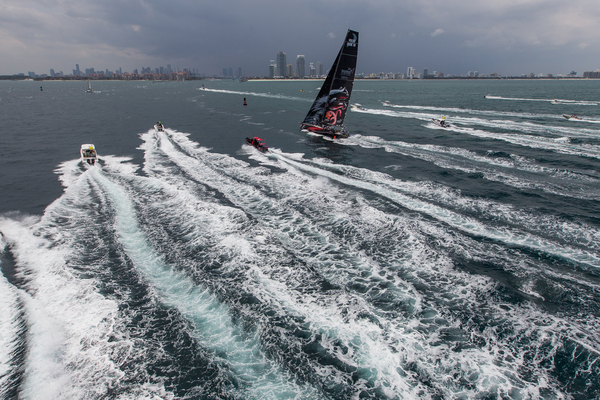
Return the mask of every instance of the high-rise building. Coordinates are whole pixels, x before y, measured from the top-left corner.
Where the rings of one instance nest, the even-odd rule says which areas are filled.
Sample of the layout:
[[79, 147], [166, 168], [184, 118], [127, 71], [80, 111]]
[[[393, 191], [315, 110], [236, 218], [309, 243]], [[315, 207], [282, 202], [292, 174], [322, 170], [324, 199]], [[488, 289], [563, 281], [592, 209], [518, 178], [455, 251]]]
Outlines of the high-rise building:
[[309, 76], [311, 77], [315, 77], [316, 75], [316, 70], [314, 64], [315, 63], [310, 63], [309, 66]]
[[429, 76], [428, 69], [429, 68], [424, 68], [423, 74], [423, 78], [427, 78]]
[[286, 72], [285, 77], [292, 77], [293, 75], [293, 65], [291, 64], [287, 64], [286, 68]]
[[225, 78], [227, 75], [227, 68], [223, 68], [222, 73]]
[[413, 79], [413, 77], [415, 73], [415, 71], [413, 67], [408, 67], [407, 70], [407, 78], [409, 79]]
[[323, 66], [322, 62], [317, 62], [317, 74], [319, 77], [323, 76]]
[[305, 73], [305, 56], [303, 55], [299, 55], [297, 56], [296, 65], [296, 73], [299, 78], [304, 78], [306, 74]]
[[73, 70], [73, 75], [76, 76], [81, 76], [81, 72], [79, 68], [79, 64], [76, 64], [76, 69]]
[[50, 75], [51, 77], [55, 77], [56, 75], [54, 69], [50, 69]]
[[277, 59], [276, 64], [277, 65], [276, 72], [276, 76], [286, 77], [286, 55], [287, 54], [282, 51], [277, 52], [276, 61]]
[[269, 71], [269, 76], [270, 78], [274, 78], [276, 74], [276, 64], [275, 60], [270, 60]]

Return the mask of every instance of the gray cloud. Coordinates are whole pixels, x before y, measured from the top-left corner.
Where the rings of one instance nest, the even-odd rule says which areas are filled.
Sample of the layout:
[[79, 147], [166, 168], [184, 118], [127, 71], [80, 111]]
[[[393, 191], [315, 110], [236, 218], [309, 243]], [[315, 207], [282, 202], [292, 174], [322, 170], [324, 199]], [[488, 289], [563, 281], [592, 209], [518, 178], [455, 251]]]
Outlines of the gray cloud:
[[287, 53], [289, 62], [294, 63], [297, 54], [305, 54], [307, 62], [332, 62], [347, 28], [360, 31], [359, 72], [404, 72], [408, 66], [459, 74], [472, 70], [488, 73], [516, 74], [532, 72], [567, 73], [574, 69], [580, 72], [600, 67], [597, 58], [600, 32], [597, 28], [600, 12], [591, 0], [562, 1], [554, 0], [509, 0], [495, 3], [470, 0], [409, 0], [405, 2], [350, 0], [343, 2], [280, 2], [272, 0], [243, 1], [225, 0], [219, 2], [176, 0], [165, 2], [146, 0], [102, 1], [74, 0], [4, 0], [0, 6], [0, 54], [0, 75], [32, 70], [46, 74], [52, 68], [69, 72], [74, 66], [130, 70], [147, 66], [176, 65], [180, 67], [197, 68], [206, 75], [218, 74], [223, 67], [240, 67], [249, 75], [267, 75], [269, 61], [281, 50]]

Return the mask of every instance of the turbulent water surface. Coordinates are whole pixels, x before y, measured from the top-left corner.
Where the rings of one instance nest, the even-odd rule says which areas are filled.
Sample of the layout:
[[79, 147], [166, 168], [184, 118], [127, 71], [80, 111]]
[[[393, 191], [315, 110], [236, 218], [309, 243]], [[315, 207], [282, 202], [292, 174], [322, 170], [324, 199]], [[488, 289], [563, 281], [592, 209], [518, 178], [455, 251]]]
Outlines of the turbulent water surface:
[[[0, 380], [0, 398], [51, 399], [585, 399], [600, 398], [600, 98], [596, 81], [357, 81], [351, 101], [362, 106], [347, 112], [348, 140], [331, 140], [299, 131], [299, 125], [317, 93], [321, 81], [273, 82], [204, 81], [182, 83], [96, 82], [90, 95], [84, 82], [0, 82], [0, 109], [5, 128], [0, 135]], [[87, 168], [78, 160], [81, 143], [95, 143], [100, 164]], [[271, 148], [266, 154], [246, 145], [244, 137], [261, 136]], [[430, 120], [445, 116], [451, 127], [441, 128]], [[160, 119], [167, 129], [157, 134], [151, 126]], [[581, 120], [566, 120], [563, 115], [579, 114]]]

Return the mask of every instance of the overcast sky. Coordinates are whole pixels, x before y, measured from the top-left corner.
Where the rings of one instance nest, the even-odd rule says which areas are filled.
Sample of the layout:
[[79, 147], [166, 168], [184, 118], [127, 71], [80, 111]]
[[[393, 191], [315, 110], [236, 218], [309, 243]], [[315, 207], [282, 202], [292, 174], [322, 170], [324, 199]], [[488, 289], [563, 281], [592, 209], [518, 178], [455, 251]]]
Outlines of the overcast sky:
[[267, 76], [269, 63], [280, 49], [287, 54], [287, 62], [295, 65], [296, 55], [305, 55], [307, 63], [320, 61], [328, 69], [339, 49], [348, 28], [359, 31], [358, 73], [405, 72], [408, 67], [461, 75], [473, 70], [484, 74], [519, 75], [524, 73], [567, 74], [573, 70], [580, 74], [600, 68], [600, 10], [598, 0], [296, 0], [160, 0], [1, 0], [0, 5], [0, 75], [32, 71], [38, 74], [49, 74], [50, 68], [70, 74], [78, 62], [80, 69], [90, 68], [131, 71], [136, 68], [172, 65], [179, 68], [196, 68], [205, 75], [220, 74], [224, 67], [241, 68], [246, 76]]

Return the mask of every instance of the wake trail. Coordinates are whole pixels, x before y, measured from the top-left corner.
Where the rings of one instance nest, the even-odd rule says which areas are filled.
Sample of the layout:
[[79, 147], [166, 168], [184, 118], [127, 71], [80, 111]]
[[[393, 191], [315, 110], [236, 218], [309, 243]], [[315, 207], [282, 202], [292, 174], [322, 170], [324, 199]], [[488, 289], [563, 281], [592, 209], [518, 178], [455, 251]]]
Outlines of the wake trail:
[[358, 145], [365, 148], [382, 148], [389, 152], [394, 152], [410, 157], [427, 161], [442, 168], [453, 169], [468, 173], [482, 173], [486, 179], [518, 188], [537, 189], [557, 195], [585, 199], [596, 199], [600, 194], [594, 186], [600, 182], [600, 177], [596, 178], [588, 173], [545, 167], [512, 153], [509, 158], [505, 156], [497, 157], [492, 153], [483, 157], [475, 152], [459, 148], [395, 141], [388, 141], [378, 137], [355, 135], [342, 143], [350, 145]]
[[204, 88], [199, 90], [208, 92], [217, 93], [240, 95], [259, 97], [279, 99], [286, 100], [290, 100], [306, 102], [311, 102], [312, 100], [304, 98], [297, 97], [284, 95], [280, 94], [276, 94], [256, 92], [236, 91], [220, 89], [212, 89]]
[[[0, 398], [18, 398], [25, 371], [25, 361], [27, 350], [27, 323], [25, 306], [22, 300], [20, 290], [15, 289], [4, 276], [0, 276], [0, 301], [3, 305], [0, 308]], [[8, 247], [1, 232], [0, 234], [0, 259], [7, 250], [8, 252]], [[2, 261], [0, 261], [0, 267], [2, 267]]]
[[346, 185], [370, 191], [389, 199], [406, 208], [432, 217], [470, 235], [498, 241], [510, 246], [515, 245], [570, 260], [578, 264], [582, 264], [596, 269], [600, 267], [600, 257], [596, 254], [579, 249], [563, 246], [540, 237], [536, 237], [513, 230], [501, 227], [494, 228], [486, 226], [476, 220], [462, 216], [452, 211], [440, 207], [430, 203], [424, 202], [407, 195], [376, 184], [357, 180], [329, 172], [323, 169], [310, 166], [296, 161], [281, 155], [276, 156], [285, 164], [289, 164], [295, 168], [328, 178]]
[[[600, 137], [600, 131], [565, 127], [544, 125], [506, 120], [488, 120], [480, 118], [465, 118], [453, 117], [449, 128], [441, 128], [431, 122], [432, 117], [437, 119], [440, 115], [418, 113], [400, 112], [388, 110], [380, 110], [370, 109], [362, 112], [385, 116], [417, 119], [428, 122], [425, 126], [434, 129], [442, 129], [447, 132], [454, 132], [487, 139], [502, 140], [515, 145], [557, 152], [563, 154], [600, 159], [600, 147], [596, 145], [583, 143], [582, 144], [574, 143], [573, 139], [595, 139]], [[529, 135], [517, 134], [509, 134], [501, 132], [493, 132], [472, 128], [473, 124], [489, 128], [529, 133]], [[549, 132], [555, 136], [550, 137], [544, 136]]]
[[[109, 387], [118, 386], [123, 375], [114, 357], [122, 349], [128, 348], [127, 341], [119, 340], [111, 335], [118, 312], [116, 303], [97, 293], [96, 281], [88, 276], [83, 278], [79, 272], [76, 254], [78, 246], [68, 232], [68, 224], [76, 224], [79, 218], [74, 208], [69, 207], [69, 203], [77, 203], [82, 194], [88, 199], [85, 187], [87, 174], [82, 179], [70, 186], [66, 194], [48, 207], [42, 221], [0, 219], [0, 229], [10, 244], [20, 276], [27, 277], [21, 297], [28, 328], [27, 335], [27, 350], [24, 359], [25, 372], [19, 394], [24, 398], [71, 399], [98, 399], [105, 396]], [[62, 219], [54, 219], [52, 213], [60, 214]], [[149, 395], [153, 390], [139, 390]]]
[[[339, 322], [330, 327], [331, 323], [337, 319], [333, 319], [335, 312], [330, 316], [331, 312], [324, 310], [319, 311], [312, 308], [303, 311], [302, 315], [306, 318], [313, 321], [317, 333], [324, 331], [330, 332], [329, 336], [335, 333], [329, 340], [342, 339], [353, 351], [356, 356], [354, 363], [363, 360], [357, 365], [364, 365], [360, 368], [372, 368], [381, 362], [385, 362], [376, 368], [380, 371], [387, 371], [389, 383], [382, 383], [382, 388], [394, 382], [392, 387], [397, 391], [400, 390], [408, 395], [414, 391], [408, 389], [403, 382], [405, 378], [398, 376], [397, 371], [393, 371], [389, 367], [402, 361], [394, 355], [395, 350], [391, 349], [385, 349], [377, 341], [373, 341], [369, 336], [391, 335], [395, 338], [400, 338], [405, 337], [401, 341], [407, 340], [410, 336], [409, 342], [423, 343], [428, 341], [424, 338], [418, 339], [420, 335], [416, 330], [409, 334], [406, 330], [402, 328], [397, 332], [395, 327], [386, 324], [389, 333], [382, 332], [380, 328], [374, 325], [369, 324], [365, 325], [366, 321], [359, 320], [355, 321]], [[229, 182], [227, 178], [213, 169], [202, 172], [200, 168], [201, 164], [193, 160], [188, 160], [186, 156], [170, 145], [166, 144], [167, 138], [163, 137], [161, 140], [161, 146], [162, 150], [171, 155], [171, 160], [179, 164], [186, 169], [188, 173], [193, 174], [194, 179], [200, 179], [205, 182], [207, 178], [212, 179], [219, 183], [219, 190], [228, 194], [228, 198], [235, 203], [248, 208], [239, 202], [242, 199], [247, 199], [248, 202], [261, 204], [265, 206], [267, 202], [258, 200], [256, 193], [250, 196], [242, 188], [236, 188], [234, 193], [228, 189], [229, 184], [240, 187], [240, 183]], [[319, 271], [334, 281], [349, 287], [355, 284], [354, 282], [358, 277], [355, 272], [343, 279], [345, 274], [339, 274], [344, 271], [338, 261], [336, 266], [327, 267], [327, 264], [331, 262], [325, 258], [321, 261], [325, 264], [319, 267]], [[313, 258], [318, 254], [322, 254], [320, 258], [332, 251], [327, 243], [335, 244], [327, 240], [323, 250], [314, 247], [315, 244], [319, 247], [319, 242], [311, 244], [309, 238], [309, 243], [298, 248], [294, 247], [294, 253], [303, 248], [309, 250], [308, 259]], [[318, 232], [311, 234], [310, 222], [300, 222], [300, 218], [295, 218], [294, 225], [299, 227], [305, 238], [319, 237], [324, 235]], [[359, 268], [359, 271], [364, 270], [363, 274], [375, 265], [361, 257], [355, 261], [359, 263], [354, 268]], [[306, 307], [302, 303], [309, 304], [314, 308], [314, 304], [306, 299], [297, 304], [287, 303], [285, 308], [291, 310], [300, 311]], [[262, 211], [260, 217], [261, 221], [269, 220], [268, 216], [273, 214], [281, 216], [276, 208], [268, 212]], [[405, 289], [399, 289], [406, 284], [399, 286], [397, 301], [406, 302], [403, 298], [407, 295], [403, 293]], [[341, 255], [353, 251], [340, 249], [336, 257], [339, 261]], [[323, 327], [323, 321], [314, 318], [321, 316], [325, 316], [329, 315], [326, 320], [327, 322]], [[385, 317], [373, 309], [371, 312], [375, 315], [379, 315], [378, 319]], [[298, 241], [307, 240], [294, 234], [294, 240]], [[290, 297], [283, 293], [275, 297], [281, 299]], [[336, 307], [332, 311], [347, 308], [342, 304]], [[392, 291], [392, 287], [388, 286], [387, 290], [391, 294], [397, 290]], [[372, 332], [365, 336], [356, 332]], [[192, 151], [193, 145], [188, 144], [188, 151]], [[255, 214], [260, 210], [250, 207]], [[274, 228], [287, 230], [285, 226], [277, 228], [275, 225]], [[220, 168], [227, 164], [219, 162]], [[493, 374], [505, 375], [498, 371]], [[402, 326], [405, 324], [399, 322], [397, 326]], [[197, 156], [201, 154], [205, 153], [198, 151]], [[291, 245], [284, 240], [284, 244]], [[347, 355], [341, 359], [348, 359]], [[354, 263], [349, 258], [348, 262]], [[180, 138], [182, 144], [184, 138]], [[385, 358], [381, 359], [385, 353]], [[360, 265], [366, 263], [366, 265]]]
[[538, 102], [549, 102], [555, 104], [560, 104], [562, 103], [567, 104], [589, 106], [597, 106], [600, 104], [595, 101], [578, 100], [564, 99], [549, 99], [519, 98], [507, 97], [491, 95], [486, 95], [485, 97], [486, 99], [495, 100], [519, 101]]
[[246, 395], [255, 399], [277, 399], [283, 392], [287, 396], [303, 398], [320, 398], [319, 392], [311, 387], [304, 387], [293, 384], [288, 376], [280, 370], [276, 363], [270, 360], [262, 353], [259, 339], [255, 333], [246, 332], [232, 321], [228, 307], [222, 303], [208, 290], [199, 286], [184, 273], [175, 270], [163, 261], [163, 257], [152, 248], [138, 224], [135, 211], [131, 202], [123, 191], [98, 171], [94, 171], [94, 177], [110, 197], [116, 210], [116, 228], [121, 242], [132, 261], [154, 288], [158, 289], [161, 300], [166, 304], [179, 310], [185, 318], [192, 322], [198, 340], [213, 352], [219, 361], [230, 366], [238, 378], [244, 380], [248, 386]]
[[[277, 208], [265, 213], [255, 207], [250, 207], [244, 203], [243, 199], [249, 202], [264, 205], [269, 203], [264, 200], [257, 200], [261, 197], [258, 192], [254, 192], [251, 196], [245, 197], [248, 193], [241, 182], [247, 180], [252, 182], [251, 176], [262, 176], [263, 174], [253, 175], [250, 170], [241, 181], [230, 181], [231, 178], [227, 178], [221, 174], [227, 169], [227, 165], [240, 163], [238, 161], [221, 159], [216, 155], [212, 156], [204, 150], [200, 149], [194, 144], [188, 141], [183, 134], [168, 133], [169, 137], [161, 137], [162, 150], [169, 154], [172, 162], [176, 163], [186, 170], [195, 180], [197, 179], [205, 183], [215, 181], [210, 185], [218, 185], [219, 190], [226, 194], [229, 200], [245, 209], [252, 209], [253, 214], [259, 216], [264, 221], [265, 217], [273, 214], [277, 214]], [[229, 175], [233, 176], [238, 175], [243, 171], [248, 169], [240, 164], [240, 169], [235, 168], [231, 168]], [[170, 145], [166, 144], [168, 140], [176, 140], [179, 146], [187, 152], [185, 154]], [[345, 332], [338, 327], [335, 336], [339, 338], [346, 337]], [[363, 259], [363, 263], [368, 263], [372, 266], [377, 264]], [[398, 337], [402, 336], [401, 332], [397, 332], [391, 337]], [[187, 158], [188, 153], [198, 160], [197, 161]], [[346, 206], [343, 206], [339, 213], [346, 215], [344, 210]], [[206, 162], [209, 167], [206, 171], [202, 171]], [[371, 312], [382, 317], [376, 310], [372, 310]], [[415, 340], [423, 344], [426, 340], [420, 339]], [[306, 228], [302, 228], [305, 236], [310, 230], [306, 231]], [[274, 157], [280, 159], [276, 153], [268, 157]], [[296, 192], [295, 196], [302, 196], [301, 192]], [[305, 168], [294, 168], [294, 170], [305, 170]], [[153, 146], [148, 146], [147, 149], [156, 148]], [[214, 161], [209, 161], [210, 158], [214, 158]], [[264, 182], [256, 187], [263, 186]], [[299, 221], [296, 218], [296, 225]], [[302, 240], [300, 237], [295, 240]], [[311, 222], [306, 222], [311, 226]], [[347, 340], [353, 341], [349, 337]], [[231, 184], [232, 188], [228, 188]], [[321, 271], [326, 271], [320, 268]], [[504, 375], [504, 372], [499, 374]]]

